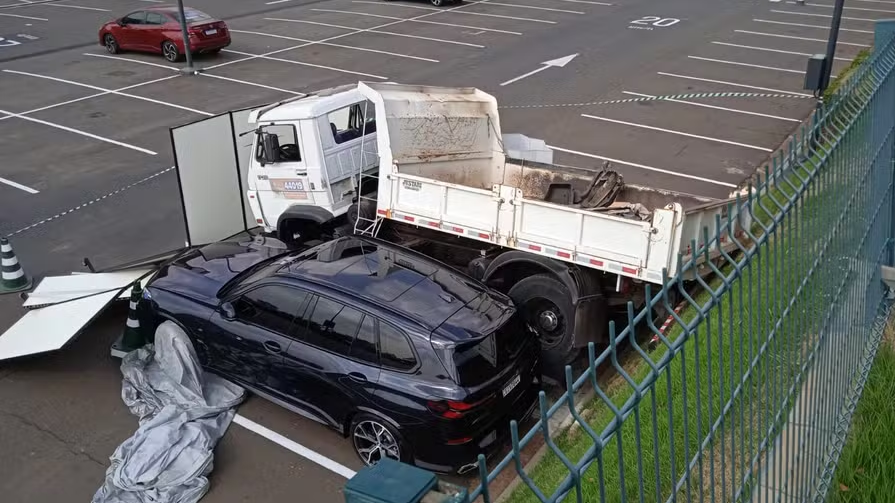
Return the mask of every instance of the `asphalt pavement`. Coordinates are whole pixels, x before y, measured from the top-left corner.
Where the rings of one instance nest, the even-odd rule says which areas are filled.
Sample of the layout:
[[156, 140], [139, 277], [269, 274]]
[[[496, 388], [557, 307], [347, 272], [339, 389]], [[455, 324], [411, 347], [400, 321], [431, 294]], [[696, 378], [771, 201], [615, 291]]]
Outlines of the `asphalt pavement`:
[[[802, 85], [806, 56], [824, 51], [833, 2], [701, 0], [472, 0], [438, 9], [420, 0], [196, 0], [188, 4], [228, 21], [234, 43], [219, 55], [196, 58], [204, 73], [186, 77], [159, 56], [131, 53], [110, 56], [99, 44], [96, 30], [108, 19], [155, 4], [157, 0], [1, 0], [0, 13], [0, 235], [8, 236], [28, 274], [39, 277], [82, 270], [81, 260], [88, 256], [100, 268], [183, 246], [185, 236], [168, 128], [229, 110], [264, 104], [319, 89], [363, 80], [478, 87], [498, 96], [503, 132], [519, 132], [547, 140], [563, 164], [590, 167], [610, 159], [628, 182], [723, 199], [763, 165], [817, 105]], [[121, 403], [117, 365], [106, 352], [122, 320], [114, 311], [60, 353], [0, 365], [0, 449], [21, 462], [0, 464], [0, 491], [15, 501], [87, 500], [100, 484], [109, 454], [137, 425]], [[304, 456], [241, 425], [234, 425], [219, 447], [208, 501], [339, 501], [344, 472], [360, 468], [346, 441], [336, 433], [254, 398], [240, 409], [240, 415], [327, 460]], [[841, 71], [873, 38], [873, 20], [895, 16], [895, 0], [853, 0], [846, 9], [834, 73]], [[752, 92], [750, 97], [598, 104], [606, 101], [682, 94]], [[21, 313], [17, 297], [0, 297], [0, 330], [12, 324]], [[567, 65], [535, 72], [544, 62], [575, 54]]]

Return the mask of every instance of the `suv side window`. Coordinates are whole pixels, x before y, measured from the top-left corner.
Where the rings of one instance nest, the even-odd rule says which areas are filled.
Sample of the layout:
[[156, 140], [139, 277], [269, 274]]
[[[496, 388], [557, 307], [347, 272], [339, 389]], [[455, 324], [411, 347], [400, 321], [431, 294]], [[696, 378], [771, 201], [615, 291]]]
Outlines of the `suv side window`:
[[375, 366], [379, 365], [379, 359], [376, 344], [376, 332], [375, 321], [373, 317], [367, 315], [364, 318], [356, 337], [352, 343], [350, 349], [349, 356], [355, 359], [360, 360]]
[[279, 285], [269, 285], [251, 290], [233, 302], [237, 318], [244, 322], [254, 324], [283, 335], [288, 334], [296, 313], [303, 307], [309, 294], [302, 290]]
[[332, 300], [322, 297], [318, 297], [308, 320], [308, 325], [302, 337], [303, 341], [313, 346], [347, 356], [364, 315], [359, 311]]
[[380, 358], [382, 367], [400, 371], [406, 371], [410, 370], [416, 366], [416, 358], [410, 343], [406, 336], [397, 329], [386, 323], [380, 321], [379, 326], [380, 348]]

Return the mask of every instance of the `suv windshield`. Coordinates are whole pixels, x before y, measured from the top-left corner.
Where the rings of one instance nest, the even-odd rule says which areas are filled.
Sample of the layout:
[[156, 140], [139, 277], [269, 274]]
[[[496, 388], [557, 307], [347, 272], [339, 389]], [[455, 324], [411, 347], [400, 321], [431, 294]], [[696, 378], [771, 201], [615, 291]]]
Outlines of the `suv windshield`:
[[437, 351], [447, 369], [458, 384], [465, 387], [477, 386], [493, 378], [499, 370], [513, 363], [520, 351], [532, 337], [525, 326], [520, 315], [517, 313], [512, 315], [508, 321], [495, 331], [483, 337], [470, 342], [463, 343]]

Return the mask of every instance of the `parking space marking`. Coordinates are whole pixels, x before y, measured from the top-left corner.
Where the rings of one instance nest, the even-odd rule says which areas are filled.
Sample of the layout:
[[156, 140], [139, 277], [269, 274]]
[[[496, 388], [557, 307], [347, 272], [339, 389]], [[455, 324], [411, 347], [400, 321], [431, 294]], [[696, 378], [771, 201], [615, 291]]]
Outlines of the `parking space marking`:
[[40, 192], [37, 190], [10, 180], [2, 177], [0, 177], [0, 183], [7, 185], [12, 187], [26, 192], [30, 194], [36, 194]]
[[[785, 54], [811, 57], [813, 54], [777, 49], [745, 45], [716, 41], [710, 42], [713, 44], [752, 50], [770, 52]], [[838, 57], [834, 57], [835, 60], [851, 62], [851, 58]]]
[[[874, 8], [855, 7], [846, 5], [842, 8], [849, 10], [855, 10], [884, 13], [891, 14], [895, 13], [895, 10], [873, 9]], [[806, 6], [828, 8], [832, 9], [836, 6], [832, 5], [811, 3], [805, 3]], [[792, 4], [798, 4], [794, 1], [788, 1], [785, 3]]]
[[[457, 24], [440, 22], [425, 20], [408, 20], [413, 22], [437, 25], [466, 29], [517, 35], [522, 35], [522, 32], [517, 32], [483, 27]], [[404, 20], [404, 18], [376, 14], [372, 14], [361, 12], [337, 10], [333, 9], [318, 9], [316, 8], [311, 11], [336, 13], [353, 15], [357, 15], [365, 17], [371, 17], [395, 20]]]
[[[110, 92], [101, 92], [93, 94], [45, 106], [19, 113], [19, 115], [26, 115], [74, 103], [110, 94], [113, 94]], [[143, 86], [167, 80], [179, 77], [180, 75], [178, 74], [135, 84], [114, 90], [117, 91], [121, 91]], [[0, 117], [0, 121], [12, 118], [12, 116]]]
[[[830, 27], [829, 26], [805, 24], [799, 23], [791, 23], [787, 22], [770, 20], [758, 19], [753, 19], [754, 22], [766, 23], [771, 24], [775, 24], [798, 27], [804, 27], [821, 29], [829, 31]], [[849, 32], [861, 33], [868, 34], [874, 34], [875, 32], [871, 30], [849, 29], [840, 27], [840, 31]]]
[[244, 56], [253, 56], [262, 59], [281, 62], [303, 66], [313, 67], [338, 72], [369, 77], [384, 80], [388, 80], [387, 77], [350, 70], [299, 61], [269, 56], [259, 55], [249, 53], [230, 49], [223, 49], [222, 52], [231, 53]]
[[132, 94], [104, 88], [97, 86], [55, 77], [20, 71], [4, 69], [3, 73], [9, 73], [54, 81], [105, 92], [103, 93], [117, 95], [153, 103], [179, 109], [206, 116], [212, 116], [213, 114], [203, 111], [176, 104], [154, 99]]
[[253, 421], [237, 413], [233, 419], [233, 423], [237, 424], [279, 445], [312, 462], [337, 474], [347, 479], [351, 479], [357, 473], [351, 469], [288, 438]]
[[265, 5], [273, 5], [288, 2], [292, 0], [272, 0], [274, 1], [265, 2]]
[[[761, 36], [773, 37], [790, 39], [806, 41], [827, 43], [827, 39], [812, 38], [770, 33], [745, 30], [734, 30], [734, 32], [738, 33]], [[860, 47], [871, 47], [867, 44], [853, 43], [838, 41], [836, 44]]]
[[498, 2], [489, 1], [488, 5], [500, 6], [502, 7], [519, 8], [537, 10], [565, 13], [579, 15], [584, 15], [586, 12], [543, 7], [515, 4], [498, 3]]
[[660, 71], [656, 74], [671, 77], [706, 82], [732, 86], [736, 87], [740, 87], [776, 93], [788, 94], [812, 98], [815, 97], [811, 94], [762, 87], [743, 84], [732, 82], [710, 79], [684, 75], [665, 72]]
[[[311, 43], [307, 43], [281, 49], [274, 50], [263, 54], [262, 56], [267, 56], [305, 47], [346, 37], [403, 23], [435, 15], [440, 13], [455, 12], [470, 5], [470, 3], [464, 3], [457, 6], [435, 12], [431, 12], [416, 16], [386, 23], [369, 28], [355, 29], [351, 32], [333, 36]], [[208, 70], [255, 59], [257, 57], [247, 57], [210, 66], [205, 68]]]
[[77, 5], [54, 3], [42, 3], [41, 6], [48, 6], [57, 7], [78, 9], [105, 12], [110, 12], [112, 10], [93, 7], [81, 6]]
[[[386, 51], [346, 45], [325, 42], [318, 45], [323, 45], [333, 47], [383, 54], [393, 56], [419, 60], [436, 63], [439, 63], [439, 60]], [[294, 37], [268, 33], [242, 30], [231, 29], [230, 33], [238, 33], [256, 35], [302, 42], [314, 42], [311, 40], [303, 39]]]
[[805, 72], [801, 70], [797, 70], [775, 67], [753, 64], [731, 61], [711, 58], [689, 55], [688, 58], [696, 60], [732, 65], [763, 69], [800, 74], [804, 74]]
[[728, 183], [688, 174], [676, 172], [635, 163], [611, 158], [594, 154], [587, 153], [563, 148], [552, 145], [547, 145], [547, 147], [553, 150], [596, 159], [629, 166], [645, 170], [683, 178], [695, 180], [711, 184], [732, 188], [737, 188], [735, 184]]
[[27, 121], [36, 123], [59, 129], [101, 141], [137, 151], [151, 155], [158, 155], [154, 151], [123, 142], [104, 137], [59, 124], [34, 118], [0, 109], [0, 113]]
[[19, 18], [32, 20], [43, 21], [49, 21], [49, 19], [45, 18], [21, 15], [13, 14], [0, 13], [0, 16]]
[[652, 126], [602, 117], [588, 114], [581, 114], [582, 117], [607, 122], [619, 124], [631, 127], [646, 129], [687, 137], [746, 148], [768, 152], [773, 152], [773, 149], [727, 140], [704, 136]]
[[205, 72], [200, 74], [201, 77], [209, 77], [251, 86], [273, 90], [298, 96], [307, 96], [306, 93], [299, 92], [267, 85], [223, 76], [213, 74]]
[[[405, 34], [380, 30], [372, 28], [365, 31], [367, 32], [401, 37], [418, 39], [450, 44], [466, 46], [477, 48], [485, 48], [483, 45], [436, 38]], [[341, 25], [304, 20], [281, 18], [264, 18], [265, 20], [274, 21], [311, 24], [350, 30], [357, 30], [357, 28]], [[359, 32], [345, 34], [346, 36], [355, 34]], [[321, 41], [312, 43], [319, 44]]]
[[[454, 10], [450, 10], [402, 4], [388, 3], [383, 3], [370, 0], [352, 0], [353, 3], [370, 4], [392, 7], [399, 7], [434, 11], [431, 13], [446, 12], [452, 12], [461, 14], [482, 16], [483, 17], [490, 17], [514, 20], [523, 21], [535, 22], [547, 24], [558, 24], [554, 21], [519, 17], [495, 14]], [[472, 6], [482, 4], [495, 5], [489, 1], [467, 1], [462, 5], [467, 6]]]
[[146, 61], [123, 57], [104, 54], [87, 53], [83, 53], [84, 56], [103, 58], [124, 61], [152, 66], [167, 69], [173, 71], [177, 71], [178, 69], [172, 66], [162, 64]]
[[141, 0], [139, 1], [154, 3], [165, 3], [164, 0]]
[[[668, 98], [666, 98], [660, 101], [666, 101], [683, 104], [712, 109], [755, 116], [780, 120], [799, 123], [802, 122], [801, 120], [749, 111], [724, 107], [695, 102]], [[625, 94], [642, 97], [653, 98], [657, 96], [629, 91], [622, 91]]]
[[[832, 18], [832, 15], [813, 13], [800, 12], [777, 10], [772, 9], [770, 12], [774, 13], [796, 15], [810, 16], [815, 17]], [[874, 22], [878, 21], [876, 19], [860, 18], [846, 16], [842, 16], [841, 19], [846, 20], [859, 21]]]

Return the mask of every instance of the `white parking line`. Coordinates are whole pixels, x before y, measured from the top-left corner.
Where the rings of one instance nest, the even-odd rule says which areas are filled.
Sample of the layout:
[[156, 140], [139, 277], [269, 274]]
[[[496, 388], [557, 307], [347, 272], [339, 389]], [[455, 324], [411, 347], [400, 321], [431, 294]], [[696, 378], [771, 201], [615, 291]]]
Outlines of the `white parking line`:
[[805, 72], [801, 70], [796, 70], [753, 64], [717, 59], [689, 55], [688, 58], [696, 60], [726, 64], [754, 68], [765, 69], [804, 75]]
[[45, 21], [50, 21], [46, 18], [44, 18], [28, 16], [12, 14], [0, 13], [0, 16], [11, 17], [26, 19], [32, 20]]
[[547, 147], [553, 150], [596, 159], [629, 166], [645, 170], [683, 178], [695, 180], [711, 184], [732, 188], [737, 188], [735, 184], [728, 183], [688, 174], [676, 172], [621, 160], [611, 158], [607, 157], [563, 148], [552, 145], [547, 145]]
[[[384, 31], [376, 29], [370, 29], [366, 32], [416, 39], [473, 47], [478, 48], [485, 48], [483, 45], [436, 38], [405, 34], [394, 32]], [[346, 26], [320, 22], [304, 20], [280, 18], [264, 18], [265, 20], [298, 23], [312, 24], [349, 30], [357, 30], [357, 28]], [[345, 34], [352, 35], [356, 33]], [[313, 42], [316, 44], [320, 42]]]
[[4, 69], [3, 72], [54, 81], [101, 91], [108, 94], [113, 94], [162, 105], [183, 110], [202, 115], [211, 116], [215, 114], [163, 101], [150, 98], [91, 85], [60, 78], [44, 75], [20, 71]]
[[0, 110], [0, 113], [27, 121], [36, 123], [59, 129], [112, 144], [130, 149], [151, 155], [157, 155], [156, 152], [133, 145], [97, 135], [73, 128], [50, 122], [3, 110]]
[[173, 71], [178, 71], [177, 67], [146, 61], [123, 57], [104, 54], [87, 53], [83, 53], [84, 56], [103, 58], [124, 61], [140, 64], [162, 68]]
[[[411, 5], [391, 3], [385, 3], [369, 0], [352, 0], [353, 3], [372, 4], [391, 7], [399, 7], [435, 11], [432, 13], [445, 12], [451, 12], [460, 14], [481, 16], [522, 21], [537, 22], [547, 24], [558, 24], [554, 21], [519, 17], [495, 14], [475, 12], [434, 8]], [[493, 4], [489, 1], [467, 1], [463, 4], [471, 6], [479, 4]]]
[[299, 96], [305, 96], [308, 94], [299, 92], [267, 85], [223, 76], [213, 74], [205, 72], [200, 74], [202, 77], [206, 77], [219, 79], [256, 87], [278, 91]]
[[[20, 115], [26, 115], [78, 102], [110, 94], [113, 92], [109, 91], [110, 92], [102, 92], [77, 98], [63, 102], [53, 104], [30, 110], [24, 112], [20, 112]], [[122, 91], [155, 83], [179, 77], [181, 75], [177, 74], [153, 80], [132, 85], [117, 89], [114, 91]], [[0, 121], [12, 118], [11, 116], [0, 117]]]
[[586, 12], [560, 9], [526, 5], [501, 3], [490, 1], [486, 5], [491, 5], [503, 7], [528, 9], [564, 13], [580, 15], [584, 15]]
[[48, 6], [68, 8], [87, 10], [97, 11], [104, 12], [110, 12], [112, 10], [93, 7], [89, 7], [76, 5], [65, 4], [55, 3], [42, 3], [41, 6]]
[[276, 61], [303, 66], [313, 67], [343, 73], [357, 75], [385, 80], [389, 80], [387, 77], [344, 69], [293, 60], [268, 56], [258, 55], [230, 49], [223, 49], [222, 52], [232, 53], [244, 56], [255, 56], [261, 59]]
[[[746, 30], [733, 30], [737, 33], [747, 34], [751, 35], [773, 37], [790, 39], [806, 41], [827, 43], [827, 39], [812, 38], [770, 33], [750, 31]], [[860, 47], [871, 47], [867, 44], [853, 43], [838, 41], [836, 44]]]
[[[674, 99], [663, 99], [660, 101], [668, 101], [676, 103], [685, 104], [699, 107], [749, 115], [798, 123], [802, 122], [801, 120], [760, 113], [749, 111], [729, 108], [689, 101]], [[624, 94], [643, 97], [654, 98], [657, 96], [627, 91], [623, 91]]]
[[154, 3], [165, 3], [164, 0], [141, 0], [139, 1]]
[[[783, 14], [798, 15], [808, 16], [815, 17], [832, 18], [832, 15], [814, 13], [798, 12], [789, 11], [781, 10], [773, 10], [773, 8], [770, 12]], [[862, 21], [869, 22], [876, 22], [876, 19], [861, 18], [842, 16], [842, 20]]]
[[[440, 22], [425, 20], [409, 20], [413, 22], [445, 26], [473, 30], [499, 33], [517, 35], [522, 35], [522, 33], [518, 32], [475, 26]], [[357, 15], [365, 17], [371, 17], [395, 20], [403, 20], [404, 18], [399, 17], [365, 13], [361, 12], [337, 10], [333, 9], [318, 9], [316, 8], [311, 11], [336, 13], [353, 15]]]
[[[425, 61], [429, 62], [438, 63], [439, 60], [397, 53], [386, 51], [332, 43], [323, 43], [318, 45], [320, 45], [374, 53]], [[287, 36], [261, 32], [230, 29], [231, 33], [239, 33], [283, 39], [302, 42], [314, 42], [310, 40]]]
[[[761, 47], [744, 45], [725, 42], [713, 41], [712, 44], [745, 49], [760, 51], [779, 53], [793, 55], [805, 56], [809, 57], [814, 55], [813, 54], [791, 51]], [[851, 58], [838, 57], [834, 57], [835, 60], [850, 62]]]
[[325, 456], [305, 447], [300, 444], [243, 416], [236, 414], [233, 419], [233, 423], [237, 424], [283, 447], [306, 459], [319, 465], [347, 479], [351, 479], [357, 472]]
[[799, 96], [812, 97], [814, 96], [811, 94], [761, 87], [725, 81], [703, 78], [664, 72], [657, 72], [657, 74], [670, 77], [706, 82], [726, 85], [776, 93], [790, 94]]
[[601, 117], [588, 114], [581, 114], [582, 117], [602, 121], [619, 124], [631, 127], [641, 128], [651, 130], [682, 136], [714, 142], [769, 152], [773, 152], [773, 149], [742, 143], [710, 137], [704, 136], [652, 126]]
[[[822, 25], [816, 25], [797, 23], [792, 23], [779, 21], [759, 19], [753, 19], [754, 22], [766, 23], [771, 24], [775, 24], [798, 27], [804, 27], [821, 29], [829, 31], [830, 27]], [[861, 33], [868, 34], [874, 34], [875, 32], [871, 30], [849, 29], [840, 27], [840, 31], [849, 32]]]
[[283, 3], [291, 1], [292, 0], [272, 0], [274, 1], [265, 2], [265, 5], [271, 5]]
[[[846, 5], [842, 8], [849, 10], [856, 10], [873, 12], [888, 13], [895, 13], [895, 10], [890, 10], [878, 9], [859, 7], [854, 7]], [[805, 3], [804, 5], [813, 7], [832, 8], [836, 7], [833, 5], [821, 4], [813, 3]], [[788, 1], [785, 3], [792, 4], [798, 4], [794, 1]]]
[[558, 1], [562, 1], [566, 2], [584, 4], [604, 6], [611, 6], [615, 4], [588, 0], [555, 0]]
[[26, 192], [30, 194], [36, 194], [40, 192], [35, 189], [29, 187], [12, 181], [8, 179], [0, 177], [0, 183], [19, 189]]
[[[270, 51], [260, 56], [268, 56], [321, 43], [351, 36], [366, 32], [404, 23], [439, 14], [449, 12], [455, 12], [472, 4], [467, 2], [457, 6], [404, 19], [389, 22], [369, 28], [357, 29], [351, 32], [333, 36], [316, 42], [311, 42], [281, 49]], [[253, 56], [225, 62], [219, 64], [206, 67], [206, 70], [209, 70], [250, 60], [257, 58]]]

